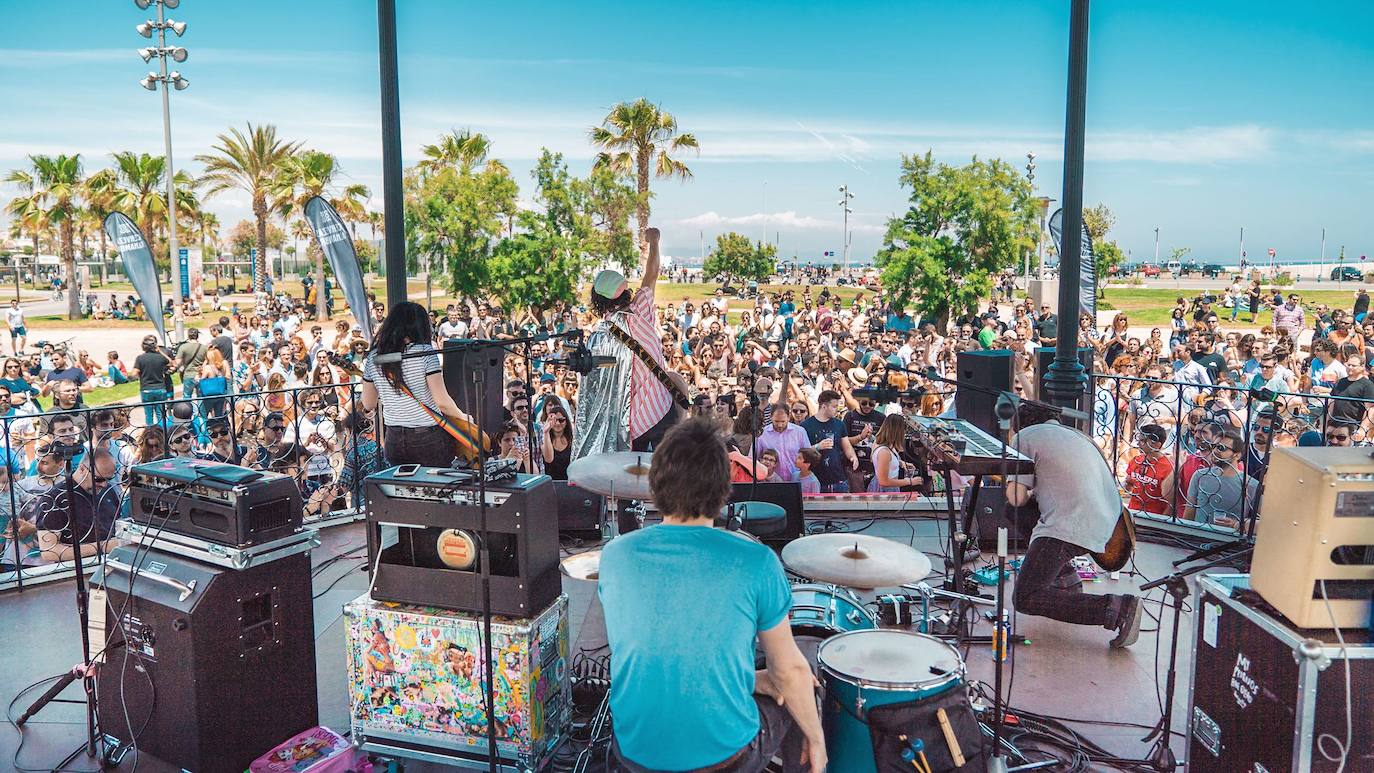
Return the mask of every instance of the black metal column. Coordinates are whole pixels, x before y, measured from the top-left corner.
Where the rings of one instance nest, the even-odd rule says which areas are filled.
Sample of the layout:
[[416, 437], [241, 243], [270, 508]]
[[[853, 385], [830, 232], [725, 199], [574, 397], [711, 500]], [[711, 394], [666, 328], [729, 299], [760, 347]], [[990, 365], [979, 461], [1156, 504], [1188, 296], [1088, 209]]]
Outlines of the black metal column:
[[1044, 379], [1048, 401], [1063, 407], [1075, 407], [1079, 396], [1083, 393], [1086, 377], [1077, 356], [1078, 338], [1078, 319], [1080, 312], [1082, 213], [1089, 13], [1089, 0], [1072, 0], [1071, 14], [1064, 159], [1062, 242], [1059, 268], [1058, 307], [1061, 334], [1057, 340], [1055, 358]]
[[[379, 57], [383, 156], [384, 255], [388, 301], [389, 307], [407, 299], [407, 271], [406, 267], [402, 180], [401, 135], [400, 119], [395, 0], [378, 0]], [[355, 310], [354, 314], [366, 314], [367, 310]]]

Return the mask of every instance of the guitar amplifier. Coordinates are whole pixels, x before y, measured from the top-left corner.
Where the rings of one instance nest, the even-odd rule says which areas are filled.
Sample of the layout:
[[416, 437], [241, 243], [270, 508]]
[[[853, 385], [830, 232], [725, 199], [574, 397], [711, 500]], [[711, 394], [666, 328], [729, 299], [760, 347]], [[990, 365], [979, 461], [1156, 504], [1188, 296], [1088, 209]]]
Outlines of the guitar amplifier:
[[[479, 486], [470, 471], [422, 467], [412, 476], [397, 476], [398, 466], [377, 473], [365, 479], [369, 566], [375, 567], [371, 597], [376, 600], [465, 611], [482, 610], [480, 553], [482, 544]], [[514, 478], [485, 485], [487, 512], [487, 547], [492, 613], [527, 618], [548, 607], [561, 592], [557, 500], [552, 480], [546, 475], [516, 474]]]
[[606, 510], [605, 499], [602, 495], [592, 492], [587, 489], [570, 485], [567, 481], [554, 481], [558, 513], [558, 528], [560, 535], [587, 540], [600, 540]]
[[173, 458], [137, 465], [131, 469], [128, 495], [133, 520], [159, 532], [198, 538], [236, 548], [250, 547], [293, 535], [302, 528], [303, 509], [300, 491], [293, 479], [282, 474], [251, 470], [240, 466], [199, 459]]

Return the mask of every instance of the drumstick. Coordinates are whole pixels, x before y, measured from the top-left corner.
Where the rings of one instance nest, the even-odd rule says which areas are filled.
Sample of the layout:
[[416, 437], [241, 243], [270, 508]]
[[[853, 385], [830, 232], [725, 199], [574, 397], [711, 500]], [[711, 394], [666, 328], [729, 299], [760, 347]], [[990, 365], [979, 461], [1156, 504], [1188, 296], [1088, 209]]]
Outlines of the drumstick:
[[961, 767], [966, 763], [961, 748], [953, 731], [944, 707], [937, 709], [937, 716], [946, 741], [951, 753], [953, 761], [956, 767]]

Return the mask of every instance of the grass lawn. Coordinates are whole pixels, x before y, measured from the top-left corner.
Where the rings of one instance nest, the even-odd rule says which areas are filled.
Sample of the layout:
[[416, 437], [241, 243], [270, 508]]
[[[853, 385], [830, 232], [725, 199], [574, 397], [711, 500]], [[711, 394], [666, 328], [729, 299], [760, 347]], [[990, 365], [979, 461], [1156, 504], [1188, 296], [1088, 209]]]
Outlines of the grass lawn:
[[[123, 402], [133, 397], [136, 403], [140, 391], [138, 381], [132, 381], [127, 383], [105, 388], [98, 388], [83, 395], [83, 402], [88, 407], [93, 407]], [[38, 402], [42, 409], [46, 411], [52, 407], [53, 399], [49, 397], [39, 397]]]
[[[691, 300], [695, 303], [714, 296], [714, 291], [722, 285], [715, 283], [670, 283], [660, 281], [656, 289], [656, 299], [659, 307], [671, 303], [679, 307], [684, 300]], [[761, 292], [771, 293], [791, 290], [795, 292], [799, 307], [804, 285], [761, 284], [759, 288]], [[849, 286], [841, 287], [829, 286], [832, 295], [838, 295], [847, 304], [861, 291]], [[728, 296], [732, 307], [753, 306], [753, 299], [741, 299], [734, 296]], [[812, 286], [812, 298], [819, 297], [822, 287]], [[871, 290], [863, 290], [865, 296], [871, 298], [873, 294]], [[632, 282], [632, 287], [637, 285]]]
[[[1180, 295], [1190, 300], [1199, 291], [1164, 288], [1139, 289], [1108, 288], [1105, 292], [1105, 301], [1113, 309], [1127, 313], [1132, 326], [1168, 326], [1174, 302]], [[1353, 304], [1354, 291], [1321, 290], [1317, 291], [1298, 291], [1305, 308], [1318, 303], [1333, 308], [1348, 308]], [[1223, 327], [1258, 328], [1273, 321], [1271, 312], [1262, 309], [1254, 323], [1249, 322], [1248, 309], [1243, 309], [1234, 323], [1229, 322], [1230, 310], [1214, 303], [1214, 308], [1222, 320]]]

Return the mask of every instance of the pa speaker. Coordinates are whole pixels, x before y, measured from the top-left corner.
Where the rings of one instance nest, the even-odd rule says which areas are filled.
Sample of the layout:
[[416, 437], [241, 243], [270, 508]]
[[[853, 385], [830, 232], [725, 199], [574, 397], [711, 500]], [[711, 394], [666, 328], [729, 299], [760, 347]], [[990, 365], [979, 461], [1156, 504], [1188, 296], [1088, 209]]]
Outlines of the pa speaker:
[[[473, 341], [465, 339], [450, 339], [444, 342], [441, 355], [444, 381], [449, 393], [459, 408], [475, 418], [480, 414], [483, 430], [490, 434], [498, 431], [504, 419], [504, 386], [503, 373], [506, 351], [498, 346], [476, 346]], [[474, 381], [473, 372], [478, 369], [482, 371], [486, 399], [480, 406], [478, 398], [481, 393]]]
[[[955, 400], [955, 412], [957, 417], [973, 424], [994, 438], [1001, 434], [995, 411], [996, 398], [1000, 393], [1013, 390], [1013, 353], [1009, 350], [971, 350], [958, 353], [956, 377], [960, 384], [956, 387]], [[981, 388], [968, 388], [965, 384]]]

